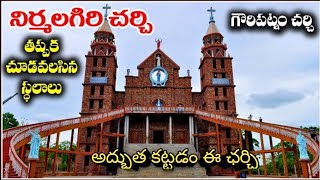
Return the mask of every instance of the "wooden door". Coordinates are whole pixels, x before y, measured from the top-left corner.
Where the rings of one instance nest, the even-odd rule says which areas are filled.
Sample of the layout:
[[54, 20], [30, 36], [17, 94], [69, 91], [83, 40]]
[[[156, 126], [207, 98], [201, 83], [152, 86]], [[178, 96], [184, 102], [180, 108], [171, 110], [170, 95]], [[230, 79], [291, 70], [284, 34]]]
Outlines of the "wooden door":
[[186, 131], [176, 131], [175, 134], [175, 144], [186, 144], [187, 142], [187, 136]]
[[132, 130], [131, 132], [130, 130], [129, 137], [129, 143], [144, 143], [143, 140], [142, 135], [141, 137], [141, 132], [136, 130]]

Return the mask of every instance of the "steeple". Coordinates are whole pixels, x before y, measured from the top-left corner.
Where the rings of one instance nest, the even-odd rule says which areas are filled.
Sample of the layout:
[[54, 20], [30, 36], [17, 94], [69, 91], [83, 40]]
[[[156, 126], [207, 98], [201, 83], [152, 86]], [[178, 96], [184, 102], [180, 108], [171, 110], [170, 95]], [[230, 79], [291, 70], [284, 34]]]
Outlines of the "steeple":
[[206, 35], [216, 33], [220, 33], [217, 27], [216, 26], [213, 14], [214, 11], [215, 13], [215, 10], [210, 7], [210, 9], [206, 10], [211, 13], [210, 18], [209, 25]]
[[104, 21], [102, 25], [99, 27], [97, 31], [101, 31], [108, 32], [112, 33], [111, 29], [109, 25], [107, 17], [108, 15], [108, 9], [112, 9], [111, 8], [107, 3], [105, 7], [102, 8], [105, 9]]

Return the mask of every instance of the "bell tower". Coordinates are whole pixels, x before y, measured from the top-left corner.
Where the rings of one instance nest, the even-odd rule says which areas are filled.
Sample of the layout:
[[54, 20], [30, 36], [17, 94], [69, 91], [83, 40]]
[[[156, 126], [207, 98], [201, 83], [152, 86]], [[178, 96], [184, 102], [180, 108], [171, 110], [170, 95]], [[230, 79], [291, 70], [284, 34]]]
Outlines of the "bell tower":
[[[107, 112], [115, 108], [114, 96], [115, 94], [117, 62], [116, 55], [115, 37], [110, 28], [107, 17], [107, 10], [111, 8], [107, 4], [105, 8], [106, 12], [103, 24], [95, 31], [93, 40], [91, 41], [90, 48], [86, 56], [86, 63], [84, 80], [83, 85], [83, 91], [82, 108], [80, 113], [82, 117], [93, 114]], [[78, 137], [79, 151], [84, 152], [101, 152], [108, 153], [110, 141], [108, 136], [105, 136], [112, 130], [110, 129], [111, 123], [109, 122], [86, 128], [80, 128], [78, 132]], [[106, 167], [103, 166], [99, 167], [92, 163], [89, 155], [78, 156], [80, 157], [76, 157], [77, 172], [94, 172], [97, 174], [106, 174]]]
[[235, 115], [236, 113], [235, 97], [234, 88], [235, 87], [233, 79], [232, 60], [233, 58], [226, 54], [227, 46], [223, 41], [223, 35], [219, 31], [216, 25], [212, 12], [216, 11], [212, 9], [207, 10], [211, 13], [208, 30], [207, 31], [203, 38], [203, 47], [201, 48], [201, 52], [203, 56], [200, 60], [200, 66], [201, 90], [203, 97], [203, 101], [202, 108], [208, 111], [215, 112], [225, 115]]
[[[235, 97], [232, 64], [233, 58], [226, 54], [227, 46], [223, 41], [224, 37], [217, 28], [212, 12], [216, 11], [211, 8], [208, 10], [211, 14], [207, 31], [203, 38], [203, 45], [201, 49], [202, 57], [200, 60], [200, 64], [199, 69], [200, 69], [201, 93], [202, 97], [201, 108], [207, 111], [222, 115], [237, 116], [236, 111]], [[206, 126], [208, 132], [212, 132], [217, 135], [207, 138], [206, 142], [208, 150], [215, 148], [217, 152], [223, 154], [232, 151], [239, 147], [239, 135], [238, 130], [216, 124], [211, 123]], [[222, 171], [221, 168], [216, 167], [212, 167], [207, 174], [212, 175], [217, 175]], [[232, 173], [232, 169], [225, 169], [224, 172]]]
[[[104, 22], [94, 34], [94, 38], [91, 42], [90, 49], [86, 57], [86, 65], [84, 82], [83, 84], [84, 88], [83, 93], [82, 110], [81, 114], [87, 114], [104, 112], [112, 110], [114, 108], [112, 100], [113, 94], [115, 91], [116, 82], [116, 78], [117, 60], [115, 55], [116, 53], [115, 39], [108, 22], [106, 13]], [[111, 8], [107, 6], [107, 9]]]

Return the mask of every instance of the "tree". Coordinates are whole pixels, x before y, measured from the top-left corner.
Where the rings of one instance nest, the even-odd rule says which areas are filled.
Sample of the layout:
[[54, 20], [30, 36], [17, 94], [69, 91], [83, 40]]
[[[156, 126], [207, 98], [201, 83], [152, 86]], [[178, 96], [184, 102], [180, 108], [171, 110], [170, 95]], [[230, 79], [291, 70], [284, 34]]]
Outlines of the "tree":
[[[67, 169], [68, 160], [69, 156], [68, 154], [64, 154], [58, 153], [58, 158], [61, 158], [61, 164], [58, 165], [59, 170], [66, 171]], [[59, 143], [59, 150], [70, 150], [70, 141], [63, 141]], [[54, 153], [49, 153], [48, 156], [48, 166], [51, 170], [54, 157]], [[46, 147], [46, 141], [42, 141], [41, 147]], [[45, 153], [44, 152], [40, 152], [40, 157], [44, 158], [45, 157]], [[71, 154], [71, 158], [73, 162], [75, 159], [75, 155], [73, 154]], [[76, 145], [77, 144], [73, 143], [72, 148], [74, 150], [76, 149]], [[50, 146], [51, 149], [55, 149], [56, 145], [54, 144]]]
[[259, 141], [256, 139], [252, 137], [252, 133], [253, 132], [249, 131], [242, 130], [243, 147], [246, 148], [245, 134], [247, 133], [248, 137], [249, 147], [249, 151], [254, 151], [254, 147], [259, 147]]
[[[290, 152], [286, 152], [287, 165], [289, 174], [290, 175], [294, 174], [294, 167], [295, 163], [294, 154], [291, 150]], [[274, 161], [275, 159], [276, 168], [281, 175], [284, 175], [284, 167], [282, 155], [282, 152], [277, 152], [276, 151]], [[272, 167], [272, 160], [271, 158], [267, 158], [267, 171], [269, 172], [273, 172]], [[293, 144], [288, 142], [284, 142], [284, 148], [292, 148], [293, 146]], [[277, 149], [281, 148], [281, 143], [279, 143], [272, 147], [275, 149]], [[308, 152], [311, 162], [313, 160], [313, 156]], [[297, 153], [299, 153], [298, 150]]]
[[3, 130], [19, 126], [19, 123], [12, 113], [7, 112], [3, 114]]

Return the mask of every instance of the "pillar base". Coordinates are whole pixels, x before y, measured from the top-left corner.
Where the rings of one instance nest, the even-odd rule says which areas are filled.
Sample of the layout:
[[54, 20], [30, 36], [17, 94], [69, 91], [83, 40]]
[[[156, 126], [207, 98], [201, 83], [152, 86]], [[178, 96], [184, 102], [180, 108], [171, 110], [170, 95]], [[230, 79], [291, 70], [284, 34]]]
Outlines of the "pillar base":
[[299, 159], [301, 165], [302, 173], [302, 177], [305, 178], [309, 178], [308, 163], [311, 161], [308, 159]]
[[36, 176], [36, 172], [37, 166], [36, 168], [37, 162], [39, 159], [37, 158], [28, 158], [29, 164], [29, 169], [28, 178], [37, 178]]

